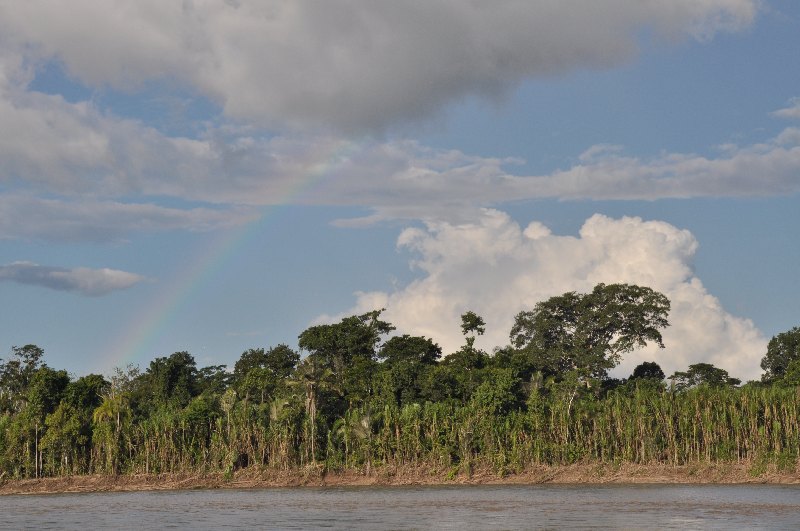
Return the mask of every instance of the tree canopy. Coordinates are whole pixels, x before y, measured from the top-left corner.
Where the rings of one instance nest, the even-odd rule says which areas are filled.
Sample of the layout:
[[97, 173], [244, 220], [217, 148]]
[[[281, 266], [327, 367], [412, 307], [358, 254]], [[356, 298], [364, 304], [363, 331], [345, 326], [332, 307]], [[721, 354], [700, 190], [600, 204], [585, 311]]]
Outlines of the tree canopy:
[[731, 386], [735, 386], [740, 384], [741, 380], [729, 376], [727, 371], [708, 363], [697, 363], [689, 366], [687, 371], [678, 371], [668, 378], [673, 381], [676, 388], [680, 390], [701, 385], [707, 385], [712, 387]]
[[790, 364], [794, 361], [800, 359], [800, 327], [795, 327], [786, 332], [780, 333], [773, 337], [768, 344], [767, 352], [761, 362], [761, 367], [765, 372], [761, 380], [769, 382], [782, 379], [786, 374]]
[[230, 371], [224, 364], [199, 367], [189, 351], [155, 358], [144, 371], [130, 365], [107, 378], [94, 373], [76, 378], [43, 363], [43, 350], [35, 345], [13, 348], [9, 361], [0, 360], [0, 473], [13, 477], [102, 473], [225, 472], [253, 465], [284, 470], [311, 465], [342, 469], [411, 463], [435, 466], [439, 470], [470, 467], [480, 458], [501, 470], [530, 463], [570, 463], [582, 460], [685, 463], [700, 456], [740, 460], [762, 455], [800, 455], [800, 421], [790, 412], [800, 410], [800, 357], [796, 351], [798, 328], [774, 337], [764, 361], [765, 382], [742, 386], [722, 368], [699, 362], [673, 374], [671, 387], [664, 382], [664, 372], [655, 360], [639, 364], [627, 381], [608, 375], [626, 352], [651, 343], [664, 347], [660, 330], [667, 326], [668, 299], [648, 288], [623, 284], [597, 285], [590, 293], [569, 292], [550, 298], [517, 315], [510, 335], [511, 344], [488, 353], [474, 346], [474, 339], [485, 331], [484, 319], [470, 310], [460, 317], [465, 342], [446, 356], [434, 339], [403, 333], [390, 336], [395, 327], [381, 318], [381, 310], [345, 317], [334, 323], [311, 326], [297, 337], [304, 356], [285, 345], [245, 349]]
[[609, 370], [618, 364], [623, 354], [652, 342], [664, 348], [660, 330], [668, 326], [669, 301], [666, 296], [647, 287], [625, 284], [598, 284], [590, 294], [568, 292], [539, 303], [530, 311], [523, 311], [516, 315], [510, 335], [512, 345], [526, 354], [533, 365], [546, 374], [556, 376], [575, 370], [581, 377], [604, 378]]

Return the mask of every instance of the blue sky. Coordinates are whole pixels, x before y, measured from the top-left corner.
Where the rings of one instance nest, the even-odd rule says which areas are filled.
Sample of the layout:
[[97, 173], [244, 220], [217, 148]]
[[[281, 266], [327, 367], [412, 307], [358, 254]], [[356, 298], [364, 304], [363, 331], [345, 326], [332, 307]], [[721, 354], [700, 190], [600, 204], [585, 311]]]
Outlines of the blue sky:
[[612, 0], [591, 2], [393, 3], [357, 2], [144, 2], [0, 3], [0, 269], [0, 358], [15, 345], [35, 343], [45, 348], [47, 363], [81, 374], [149, 360], [180, 350], [189, 350], [201, 364], [233, 364], [245, 348], [289, 343], [309, 325], [380, 307], [400, 331], [431, 336], [449, 353], [460, 344], [459, 314], [472, 308], [489, 324], [481, 347], [505, 346], [514, 314], [563, 291], [586, 291], [599, 281], [646, 284], [665, 293], [674, 303], [663, 351], [650, 348], [628, 355], [618, 371], [623, 376], [639, 361], [655, 359], [669, 372], [706, 360], [743, 379], [756, 378], [769, 337], [800, 324], [800, 246], [800, 63], [800, 6], [792, 1], [701, 0], [654, 3]]

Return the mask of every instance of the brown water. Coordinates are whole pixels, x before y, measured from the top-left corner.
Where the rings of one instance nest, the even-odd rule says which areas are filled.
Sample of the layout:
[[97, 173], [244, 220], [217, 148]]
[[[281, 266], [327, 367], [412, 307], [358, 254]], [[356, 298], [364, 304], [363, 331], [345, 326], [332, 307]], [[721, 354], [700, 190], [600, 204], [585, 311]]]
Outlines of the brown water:
[[548, 485], [538, 486], [371, 487], [240, 490], [208, 490], [46, 495], [21, 495], [0, 497], [0, 529], [220, 529], [300, 529], [319, 528], [342, 529], [530, 529], [542, 528], [673, 529], [800, 529], [800, 486], [719, 486], [657, 485], [569, 486]]

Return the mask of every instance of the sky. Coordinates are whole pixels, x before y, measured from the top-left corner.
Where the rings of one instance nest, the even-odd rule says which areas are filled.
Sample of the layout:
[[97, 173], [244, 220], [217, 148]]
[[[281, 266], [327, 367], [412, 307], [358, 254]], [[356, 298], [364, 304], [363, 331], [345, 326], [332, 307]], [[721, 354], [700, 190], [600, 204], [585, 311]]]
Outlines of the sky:
[[152, 359], [186, 349], [200, 365], [233, 364], [245, 349], [297, 343], [297, 335], [309, 326], [376, 309], [402, 333], [429, 336], [449, 354], [461, 346], [460, 315], [470, 309], [484, 317], [488, 329], [475, 345], [488, 350], [507, 345], [515, 314], [566, 291], [589, 292], [596, 283], [636, 283], [663, 292], [673, 303], [662, 349], [652, 346], [628, 354], [613, 374], [625, 377], [640, 361], [657, 361], [668, 374], [699, 362], [713, 363], [741, 380], [757, 379], [769, 338], [800, 324], [800, 8], [792, 0], [727, 0], [421, 1], [90, 1], [0, 1], [0, 357], [7, 358], [15, 345], [38, 344], [48, 364], [80, 375], [135, 364], [145, 368]]

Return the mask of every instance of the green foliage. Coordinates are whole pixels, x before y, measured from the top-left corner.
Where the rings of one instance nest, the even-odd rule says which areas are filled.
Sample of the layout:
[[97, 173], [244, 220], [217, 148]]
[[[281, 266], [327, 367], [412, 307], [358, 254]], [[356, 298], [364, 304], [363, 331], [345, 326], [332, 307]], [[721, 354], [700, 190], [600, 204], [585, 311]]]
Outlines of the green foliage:
[[761, 367], [765, 372], [762, 378], [763, 381], [770, 382], [782, 379], [785, 376], [790, 364], [794, 361], [800, 359], [800, 327], [795, 327], [786, 332], [780, 333], [773, 337], [768, 344], [767, 352], [761, 362]]
[[590, 294], [566, 293], [537, 304], [532, 311], [523, 311], [516, 316], [510, 335], [512, 345], [526, 354], [537, 368], [549, 375], [561, 375], [574, 370], [584, 378], [604, 378], [608, 370], [619, 364], [622, 354], [652, 342], [664, 347], [660, 330], [668, 325], [667, 316], [670, 306], [668, 299], [663, 295], [648, 288], [625, 284], [598, 284]]
[[382, 336], [394, 330], [393, 325], [379, 319], [382, 309], [357, 316], [346, 317], [338, 323], [314, 326], [301, 333], [298, 339], [298, 346], [309, 353], [309, 357], [314, 359], [314, 363], [330, 372], [334, 381], [331, 388], [336, 390], [342, 399], [347, 398], [347, 404], [364, 404], [373, 393], [372, 385], [373, 375], [377, 367], [376, 359], [378, 346]]
[[494, 415], [506, 414], [517, 406], [520, 401], [520, 380], [515, 377], [510, 369], [490, 369], [471, 397], [471, 403], [474, 407]]
[[791, 361], [787, 366], [783, 377], [777, 381], [778, 384], [785, 387], [796, 387], [800, 386], [800, 358]]
[[46, 417], [46, 431], [41, 440], [41, 446], [43, 450], [48, 452], [48, 472], [55, 475], [62, 475], [76, 473], [86, 470], [87, 463], [82, 457], [86, 455], [87, 448], [91, 435], [89, 414], [85, 411], [80, 411], [68, 402], [61, 402], [54, 412]]
[[33, 344], [29, 344], [22, 347], [12, 346], [12, 358], [5, 363], [0, 358], [0, 412], [19, 412], [25, 404], [25, 396], [34, 373], [42, 366], [43, 349]]
[[415, 336], [403, 335], [401, 336], [395, 336], [386, 341], [382, 348], [378, 353], [378, 358], [389, 366], [405, 361], [412, 362], [416, 364], [429, 365], [435, 364], [441, 358], [441, 348], [431, 340], [420, 336]]
[[29, 383], [26, 395], [27, 408], [35, 417], [43, 419], [46, 415], [54, 411], [61, 400], [69, 383], [69, 377], [66, 371], [62, 370], [57, 371], [46, 366], [42, 366], [34, 372]]
[[196, 392], [199, 394], [216, 393], [222, 393], [231, 384], [233, 376], [227, 370], [226, 365], [213, 365], [199, 369], [196, 374], [197, 380]]
[[472, 311], [468, 311], [461, 316], [462, 322], [461, 327], [464, 335], [471, 334], [483, 335], [485, 331], [485, 323], [482, 317], [479, 316]]
[[[607, 378], [606, 371], [623, 352], [649, 341], [660, 343], [661, 318], [668, 307], [659, 295], [640, 287], [599, 285], [589, 296], [570, 293], [549, 300], [517, 318], [514, 336], [520, 341], [489, 356], [468, 340], [458, 351], [440, 361], [441, 349], [429, 338], [403, 335], [380, 341], [393, 327], [379, 319], [380, 311], [346, 318], [335, 324], [312, 327], [301, 334], [301, 346], [309, 353], [304, 359], [286, 346], [245, 351], [230, 374], [222, 365], [197, 369], [193, 356], [183, 351], [153, 361], [143, 374], [136, 368], [118, 369], [109, 379], [93, 374], [75, 379], [42, 363], [40, 349], [29, 346], [14, 351], [14, 358], [1, 365], [3, 408], [0, 412], [0, 473], [14, 478], [94, 473], [117, 474], [218, 473], [230, 478], [240, 468], [291, 470], [306, 467], [355, 470], [369, 475], [375, 468], [424, 467], [446, 478], [471, 473], [475, 466], [489, 466], [501, 475], [536, 465], [650, 463], [676, 465], [738, 462], [749, 464], [754, 474], [772, 469], [793, 470], [800, 454], [800, 359], [789, 360], [779, 379], [737, 387], [738, 381], [722, 369], [701, 362], [673, 375], [673, 390], [667, 391], [660, 367], [654, 362], [639, 364], [627, 382]], [[465, 334], [479, 334], [484, 324], [478, 316], [465, 316]]]
[[448, 395], [462, 403], [467, 403], [483, 380], [485, 373], [483, 369], [489, 364], [489, 358], [486, 353], [467, 344], [457, 351], [444, 359], [441, 365], [445, 372], [443, 382], [450, 384]]
[[193, 396], [199, 395], [198, 378], [198, 372], [194, 358], [186, 350], [174, 353], [168, 357], [157, 358], [151, 362], [147, 370], [141, 377], [143, 387], [149, 391], [154, 402], [152, 406], [156, 407], [169, 405], [181, 408], [187, 405]]
[[81, 377], [76, 380], [69, 382], [65, 389], [63, 401], [67, 403], [77, 410], [86, 411], [92, 411], [102, 403], [104, 393], [109, 389], [110, 383], [103, 376], [96, 374], [90, 374]]
[[414, 337], [406, 335], [392, 337], [386, 342], [378, 353], [378, 357], [382, 362], [375, 376], [375, 386], [377, 394], [385, 401], [398, 405], [404, 405], [418, 402], [424, 398], [423, 386], [425, 377], [431, 367], [435, 366], [441, 355], [441, 348], [431, 340], [423, 337]]
[[265, 404], [268, 397], [273, 396], [292, 373], [300, 359], [300, 355], [283, 343], [266, 351], [262, 349], [250, 349], [244, 352], [234, 366], [233, 383], [240, 395], [246, 400], [252, 396], [259, 398], [259, 404]]
[[467, 347], [472, 348], [474, 344], [476, 335], [483, 335], [485, 331], [485, 323], [482, 317], [479, 316], [472, 311], [468, 311], [462, 315], [461, 318], [462, 322], [461, 326], [462, 332], [466, 338], [467, 343]]
[[644, 379], [651, 379], [659, 382], [665, 380], [665, 374], [659, 365], [655, 362], [643, 362], [636, 367], [635, 367], [629, 379], [631, 380]]
[[708, 363], [699, 363], [690, 365], [687, 371], [679, 371], [668, 377], [674, 384], [675, 390], [683, 390], [701, 385], [705, 385], [713, 387], [735, 386], [741, 383], [740, 379], [730, 377], [727, 371]]

